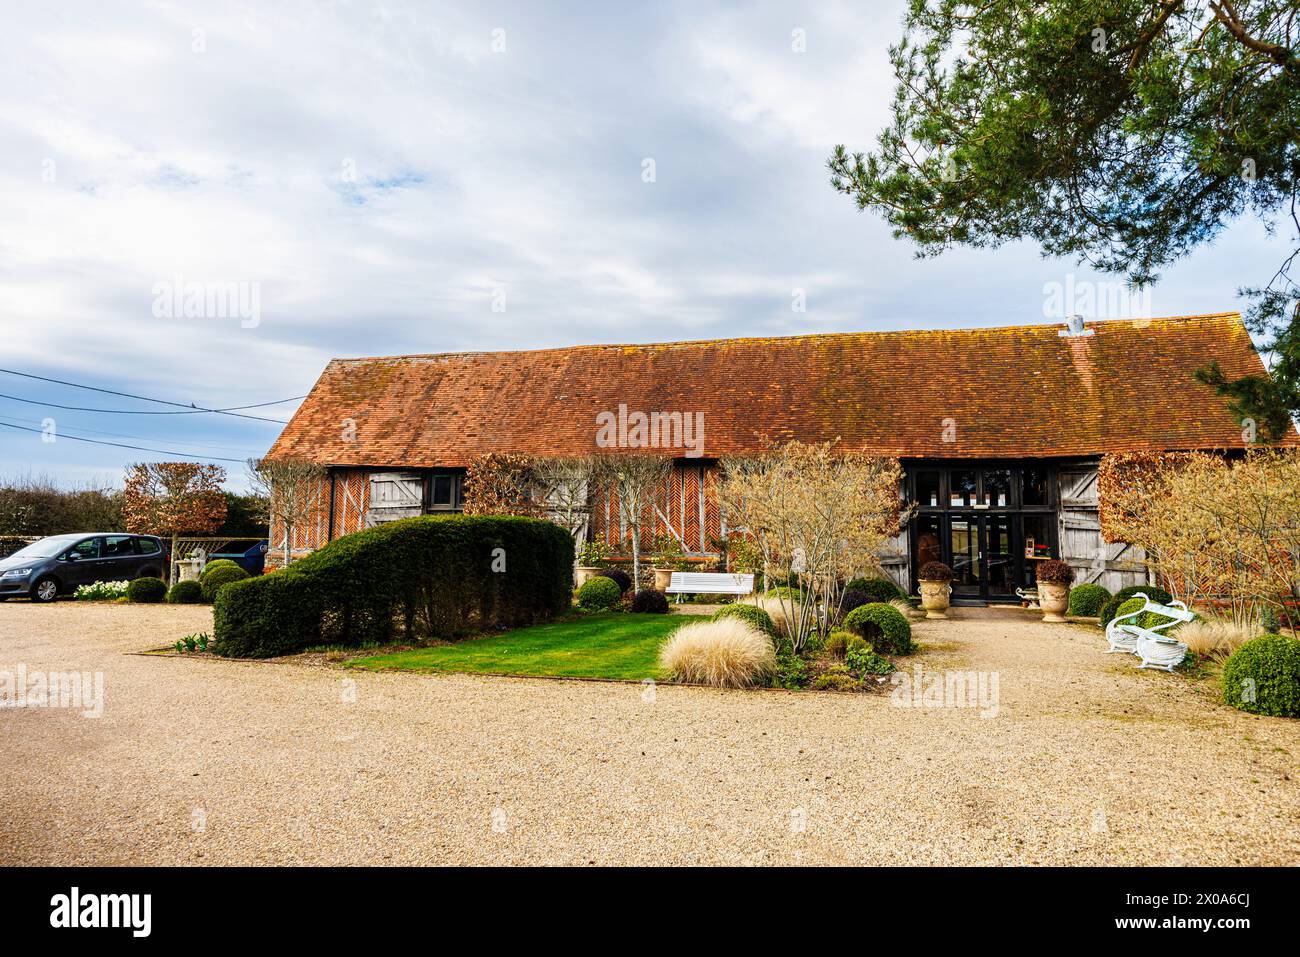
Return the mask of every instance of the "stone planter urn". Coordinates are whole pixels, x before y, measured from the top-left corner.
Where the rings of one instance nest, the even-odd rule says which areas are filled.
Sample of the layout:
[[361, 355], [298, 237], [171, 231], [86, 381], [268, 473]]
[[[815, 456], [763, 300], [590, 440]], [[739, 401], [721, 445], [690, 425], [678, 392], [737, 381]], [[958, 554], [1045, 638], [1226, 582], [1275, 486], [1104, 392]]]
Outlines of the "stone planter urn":
[[1037, 586], [1040, 606], [1044, 613], [1042, 621], [1052, 623], [1063, 623], [1068, 620], [1063, 616], [1068, 607], [1069, 585], [1064, 583], [1039, 582]]
[[946, 619], [950, 602], [951, 586], [949, 580], [922, 580], [920, 584], [921, 606], [925, 610], [927, 619]]
[[576, 570], [575, 581], [575, 587], [580, 587], [588, 581], [601, 573], [604, 569], [599, 566], [578, 566]]
[[204, 559], [181, 559], [176, 561], [175, 565], [177, 573], [175, 580], [182, 581], [199, 580], [204, 564]]
[[1039, 604], [1044, 613], [1042, 621], [1050, 623], [1063, 623], [1067, 621], [1064, 615], [1068, 608], [1068, 598], [1071, 584], [1075, 577], [1075, 572], [1069, 564], [1057, 559], [1048, 559], [1039, 565], [1036, 574]]
[[673, 569], [654, 567], [652, 570], [654, 578], [653, 586], [656, 591], [664, 592], [670, 586]]

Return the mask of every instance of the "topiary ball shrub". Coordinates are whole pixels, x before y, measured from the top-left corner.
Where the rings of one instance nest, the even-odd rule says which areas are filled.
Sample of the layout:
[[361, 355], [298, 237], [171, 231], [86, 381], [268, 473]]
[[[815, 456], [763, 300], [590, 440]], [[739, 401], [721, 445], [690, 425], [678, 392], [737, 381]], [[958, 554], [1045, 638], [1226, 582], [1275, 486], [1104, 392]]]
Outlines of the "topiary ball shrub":
[[157, 603], [163, 601], [168, 591], [166, 584], [161, 579], [154, 577], [142, 577], [129, 582], [126, 592], [128, 601], [134, 603]]
[[901, 588], [889, 578], [878, 577], [858, 578], [854, 579], [846, 585], [846, 591], [862, 592], [865, 596], [865, 601], [858, 604], [873, 603], [887, 603], [895, 599], [906, 597]]
[[214, 559], [205, 563], [204, 567], [200, 575], [200, 580], [204, 579], [210, 572], [224, 568], [242, 568], [234, 560], [221, 558], [223, 559]]
[[1128, 586], [1119, 590], [1103, 605], [1099, 616], [1100, 624], [1103, 628], [1115, 617], [1120, 606], [1138, 592], [1144, 592], [1154, 603], [1165, 604], [1172, 602], [1173, 596], [1163, 589], [1153, 585], [1139, 585], [1137, 586]]
[[1111, 593], [1101, 585], [1090, 583], [1085, 583], [1072, 588], [1069, 597], [1068, 615], [1082, 617], [1098, 617], [1105, 602], [1111, 597]]
[[604, 577], [613, 580], [618, 586], [620, 590], [620, 594], [625, 593], [632, 587], [632, 580], [630, 575], [620, 569], [610, 568], [602, 571], [595, 577]]
[[918, 570], [918, 580], [922, 581], [943, 582], [950, 582], [953, 577], [952, 569], [942, 562], [932, 561], [925, 564]]
[[747, 622], [774, 640], [778, 639], [778, 632], [774, 622], [769, 613], [763, 609], [756, 606], [742, 603], [735, 603], [724, 607], [715, 613], [711, 620], [720, 620], [730, 618], [738, 618]]
[[579, 605], [584, 609], [590, 611], [606, 610], [618, 604], [622, 595], [622, 591], [616, 581], [603, 575], [599, 575], [588, 580], [578, 589], [577, 598]]
[[1233, 653], [1224, 666], [1222, 676], [1224, 702], [1236, 708], [1255, 714], [1295, 718], [1300, 717], [1300, 640], [1280, 635], [1265, 634], [1245, 643]]
[[867, 641], [878, 652], [886, 654], [910, 654], [916, 650], [911, 635], [911, 627], [905, 616], [892, 606], [884, 603], [872, 603], [857, 608], [844, 619], [844, 627]]
[[849, 588], [842, 593], [840, 610], [841, 618], [860, 606], [880, 600], [870, 597], [866, 591]]
[[665, 594], [656, 590], [651, 589], [637, 592], [631, 601], [630, 610], [635, 613], [667, 614], [669, 610], [669, 604]]
[[198, 580], [183, 580], [175, 583], [167, 594], [167, 602], [172, 603], [188, 604], [193, 603], [201, 603], [203, 599], [202, 586]]
[[231, 567], [223, 567], [207, 571], [201, 578], [201, 590], [204, 601], [211, 603], [215, 600], [216, 595], [220, 588], [232, 582], [244, 580], [250, 577], [246, 571], [237, 566]]

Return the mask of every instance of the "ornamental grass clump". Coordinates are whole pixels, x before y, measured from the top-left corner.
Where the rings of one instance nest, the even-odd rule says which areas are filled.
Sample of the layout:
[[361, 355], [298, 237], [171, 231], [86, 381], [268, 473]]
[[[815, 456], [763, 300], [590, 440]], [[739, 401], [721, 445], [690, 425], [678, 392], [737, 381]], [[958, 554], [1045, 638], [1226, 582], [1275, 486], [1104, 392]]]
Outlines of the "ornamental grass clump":
[[1187, 623], [1178, 627], [1176, 631], [1176, 638], [1187, 645], [1192, 654], [1224, 661], [1240, 647], [1259, 633], [1259, 629], [1248, 622], [1238, 622], [1225, 618], [1206, 618]]
[[674, 632], [661, 648], [659, 660], [661, 668], [671, 680], [731, 688], [749, 687], [764, 681], [776, 669], [776, 652], [771, 638], [737, 616], [720, 619], [688, 624]]

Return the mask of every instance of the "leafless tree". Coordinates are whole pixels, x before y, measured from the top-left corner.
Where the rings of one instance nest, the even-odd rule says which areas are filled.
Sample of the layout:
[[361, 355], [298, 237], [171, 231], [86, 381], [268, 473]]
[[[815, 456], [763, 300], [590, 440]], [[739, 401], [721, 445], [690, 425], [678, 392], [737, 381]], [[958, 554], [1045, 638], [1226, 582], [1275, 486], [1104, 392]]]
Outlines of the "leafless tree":
[[248, 479], [253, 490], [267, 500], [267, 519], [272, 529], [279, 523], [283, 532], [283, 562], [286, 567], [290, 563], [294, 529], [309, 520], [320, 507], [320, 499], [327, 472], [323, 466], [306, 460], [286, 459], [271, 460], [263, 459], [248, 459]]
[[640, 590], [640, 568], [641, 524], [648, 514], [656, 493], [664, 487], [672, 467], [671, 460], [661, 455], [600, 454], [594, 457], [594, 478], [601, 489], [616, 496], [619, 515], [622, 524], [629, 530], [632, 549], [634, 589]]

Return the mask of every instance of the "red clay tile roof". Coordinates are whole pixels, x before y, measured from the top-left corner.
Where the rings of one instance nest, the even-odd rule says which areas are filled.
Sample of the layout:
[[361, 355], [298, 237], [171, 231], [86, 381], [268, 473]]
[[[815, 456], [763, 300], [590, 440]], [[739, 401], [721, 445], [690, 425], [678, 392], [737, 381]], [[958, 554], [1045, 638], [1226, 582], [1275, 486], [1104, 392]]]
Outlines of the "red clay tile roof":
[[[1216, 358], [1230, 377], [1262, 372], [1263, 366], [1237, 313], [1190, 317], [1087, 323], [1094, 336], [1062, 338], [1060, 324], [936, 331], [859, 333], [637, 345], [588, 346], [532, 351], [332, 360], [269, 454], [274, 457], [306, 457], [323, 464], [407, 467], [459, 467], [480, 453], [583, 454], [595, 451], [596, 415], [625, 403], [632, 412], [704, 412], [707, 458], [761, 448], [764, 436], [819, 441], [840, 437], [842, 447], [907, 457], [1034, 457], [1088, 455], [1124, 450], [1243, 447], [1241, 428], [1211, 389], [1193, 380], [1193, 371]], [[356, 440], [344, 440], [349, 419], [356, 421]], [[955, 428], [955, 441], [944, 441], [948, 419]]]

